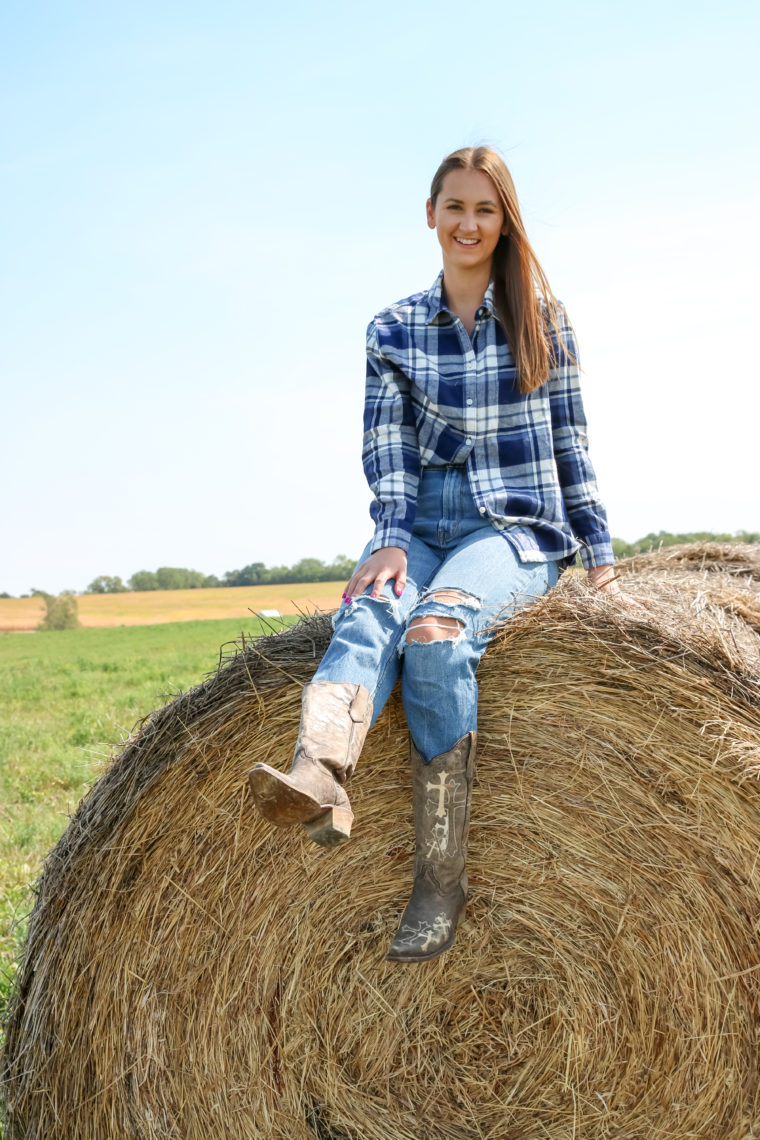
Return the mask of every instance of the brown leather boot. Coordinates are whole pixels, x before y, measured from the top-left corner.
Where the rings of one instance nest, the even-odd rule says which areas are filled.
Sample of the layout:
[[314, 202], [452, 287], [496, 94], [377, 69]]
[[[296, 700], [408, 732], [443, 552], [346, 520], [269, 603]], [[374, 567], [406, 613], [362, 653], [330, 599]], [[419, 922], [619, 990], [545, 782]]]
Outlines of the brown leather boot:
[[455, 939], [457, 926], [464, 912], [467, 899], [466, 850], [469, 828], [471, 795], [474, 772], [477, 734], [473, 731], [460, 739], [450, 750], [435, 757], [429, 764], [425, 764], [414, 743], [410, 741], [416, 840], [416, 848], [412, 894], [387, 956], [391, 961], [418, 962], [433, 958], [450, 948]]
[[256, 764], [249, 774], [249, 783], [258, 809], [267, 819], [280, 826], [304, 824], [311, 839], [322, 846], [334, 846], [349, 839], [353, 816], [348, 797], [343, 786], [353, 773], [371, 721], [372, 703], [369, 692], [362, 686], [348, 683], [314, 682], [304, 687], [300, 729], [290, 773], [286, 775], [263, 763]]

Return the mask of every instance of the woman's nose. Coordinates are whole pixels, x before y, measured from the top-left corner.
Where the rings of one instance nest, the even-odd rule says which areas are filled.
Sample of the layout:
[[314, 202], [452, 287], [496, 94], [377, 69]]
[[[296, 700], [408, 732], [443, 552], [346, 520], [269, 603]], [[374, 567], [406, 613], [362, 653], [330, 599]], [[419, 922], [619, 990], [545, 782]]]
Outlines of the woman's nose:
[[462, 231], [469, 232], [475, 230], [476, 226], [476, 220], [474, 215], [464, 214], [460, 220], [460, 228]]

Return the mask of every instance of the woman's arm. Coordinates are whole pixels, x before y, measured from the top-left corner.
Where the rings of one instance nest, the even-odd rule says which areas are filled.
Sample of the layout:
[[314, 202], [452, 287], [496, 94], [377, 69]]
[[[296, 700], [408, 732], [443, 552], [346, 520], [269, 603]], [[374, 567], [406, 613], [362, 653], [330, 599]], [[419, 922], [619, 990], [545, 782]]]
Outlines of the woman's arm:
[[557, 363], [550, 369], [548, 384], [551, 414], [554, 455], [566, 510], [574, 534], [581, 543], [581, 559], [592, 583], [607, 592], [619, 592], [614, 572], [614, 557], [605, 509], [598, 490], [595, 472], [588, 453], [587, 425], [580, 387], [577, 349], [572, 328], [563, 310], [560, 323], [564, 344], [559, 346]]
[[376, 526], [371, 551], [394, 547], [407, 551], [414, 521], [420, 469], [419, 445], [410, 392], [411, 380], [382, 353], [374, 320], [367, 330], [367, 363], [362, 460], [366, 477], [375, 499], [369, 510]]

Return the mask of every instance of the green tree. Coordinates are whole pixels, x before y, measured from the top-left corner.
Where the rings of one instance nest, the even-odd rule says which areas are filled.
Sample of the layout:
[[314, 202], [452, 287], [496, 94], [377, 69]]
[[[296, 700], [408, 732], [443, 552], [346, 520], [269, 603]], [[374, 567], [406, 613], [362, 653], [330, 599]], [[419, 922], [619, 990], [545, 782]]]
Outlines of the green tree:
[[613, 537], [612, 540], [612, 547], [614, 555], [616, 559], [629, 557], [636, 553], [634, 546], [619, 538]]
[[290, 570], [289, 576], [288, 580], [294, 583], [313, 582], [317, 582], [325, 580], [325, 572], [326, 568], [324, 562], [315, 558], [305, 558], [296, 563]]
[[138, 592], [155, 590], [159, 588], [155, 572], [142, 570], [133, 574], [128, 581], [128, 585], [130, 589]]
[[119, 576], [112, 576], [102, 575], [95, 578], [86, 589], [84, 593], [91, 594], [107, 594], [127, 592], [128, 588]]
[[63, 630], [81, 628], [81, 624], [78, 617], [78, 603], [73, 591], [66, 591], [58, 596], [53, 596], [40, 591], [34, 591], [35, 596], [41, 596], [45, 602], [46, 612], [45, 616], [37, 627], [40, 631]]
[[333, 563], [326, 567], [326, 576], [325, 581], [348, 580], [354, 572], [355, 561], [342, 554], [334, 559]]
[[267, 572], [265, 564], [261, 562], [257, 562], [248, 565], [238, 570], [226, 572], [223, 577], [223, 584], [226, 586], [248, 586], [264, 584], [267, 580], [265, 576]]
[[161, 567], [156, 572], [157, 588], [163, 590], [189, 589], [203, 587], [204, 575], [198, 571], [174, 567]]

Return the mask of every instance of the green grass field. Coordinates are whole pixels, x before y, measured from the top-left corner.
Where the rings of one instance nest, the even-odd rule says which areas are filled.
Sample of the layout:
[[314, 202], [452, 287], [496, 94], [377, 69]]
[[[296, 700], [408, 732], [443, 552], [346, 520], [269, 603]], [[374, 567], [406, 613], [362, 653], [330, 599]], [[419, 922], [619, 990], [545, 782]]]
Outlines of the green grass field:
[[217, 666], [220, 646], [241, 637], [272, 630], [252, 618], [26, 634], [0, 635], [0, 1025], [25, 934], [25, 918], [33, 904], [32, 884], [39, 877], [45, 855], [60, 837], [81, 797], [110, 761], [114, 748], [129, 735], [138, 721], [178, 693], [202, 681]]

